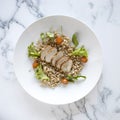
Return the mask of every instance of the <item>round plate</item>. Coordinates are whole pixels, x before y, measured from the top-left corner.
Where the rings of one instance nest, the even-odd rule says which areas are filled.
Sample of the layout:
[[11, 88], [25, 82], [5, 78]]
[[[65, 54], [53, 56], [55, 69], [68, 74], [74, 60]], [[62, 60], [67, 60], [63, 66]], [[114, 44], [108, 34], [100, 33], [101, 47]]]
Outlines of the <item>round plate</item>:
[[[19, 39], [16, 46], [14, 57], [14, 66], [16, 75], [19, 82], [28, 94], [40, 101], [50, 104], [57, 104], [55, 105], [71, 103], [80, 99], [87, 95], [94, 87], [98, 81], [102, 70], [102, 51], [99, 43], [95, 35], [91, 29], [82, 22], [71, 17], [65, 16], [59, 16], [55, 15], [57, 16], [51, 16], [43, 18], [35, 22], [28, 27], [23, 33]], [[57, 87], [54, 89], [41, 87], [39, 81], [35, 78], [33, 69], [32, 68], [32, 63], [28, 57], [27, 53], [27, 49], [28, 45], [32, 42], [36, 42], [39, 38], [40, 37], [40, 33], [49, 31], [51, 27], [55, 30], [59, 28], [60, 28], [61, 25], [63, 29], [63, 34], [64, 34], [70, 37], [70, 39], [73, 34], [73, 33], [77, 32], [78, 34], [79, 45], [84, 45], [85, 47], [88, 51], [88, 59], [89, 59], [81, 73], [81, 74], [86, 76], [87, 78], [86, 80], [73, 83], [66, 85], [68, 86]]]

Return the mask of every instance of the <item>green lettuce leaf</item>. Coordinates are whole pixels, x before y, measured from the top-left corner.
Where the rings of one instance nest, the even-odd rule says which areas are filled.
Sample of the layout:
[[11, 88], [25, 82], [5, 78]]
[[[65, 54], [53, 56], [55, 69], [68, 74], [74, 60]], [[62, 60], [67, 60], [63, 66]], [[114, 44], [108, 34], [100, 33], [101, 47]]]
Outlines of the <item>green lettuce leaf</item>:
[[41, 65], [40, 65], [36, 68], [35, 73], [35, 75], [38, 80], [49, 80], [49, 78], [44, 72]]
[[87, 50], [83, 47], [85, 46], [83, 46], [79, 48], [74, 50], [71, 54], [72, 55], [77, 56], [81, 56], [82, 57], [83, 56], [88, 57], [88, 55]]
[[54, 33], [50, 32], [46, 32], [47, 37], [52, 38], [54, 38]]
[[36, 58], [40, 57], [40, 51], [37, 51], [35, 47], [33, 41], [28, 47], [28, 56], [32, 58]]

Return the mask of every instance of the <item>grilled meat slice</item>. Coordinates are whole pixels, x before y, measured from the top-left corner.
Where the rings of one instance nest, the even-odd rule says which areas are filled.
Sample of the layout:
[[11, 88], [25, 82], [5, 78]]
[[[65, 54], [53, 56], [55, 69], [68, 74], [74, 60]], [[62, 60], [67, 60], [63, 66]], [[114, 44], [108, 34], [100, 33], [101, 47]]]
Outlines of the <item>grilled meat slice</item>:
[[55, 66], [57, 61], [63, 56], [63, 52], [59, 51], [61, 52], [59, 52], [53, 57], [52, 61], [52, 65]]
[[68, 57], [64, 56], [63, 56], [57, 61], [56, 66], [59, 70], [60, 69], [62, 64], [69, 59]]
[[43, 60], [44, 62], [46, 55], [47, 55], [49, 50], [53, 48], [52, 47], [48, 45], [44, 48], [45, 49], [41, 51], [41, 60]]
[[50, 63], [52, 59], [57, 52], [57, 49], [54, 47], [48, 51], [46, 56], [45, 59], [46, 62]]
[[61, 67], [61, 70], [64, 72], [70, 72], [71, 69], [73, 64], [72, 60], [69, 59], [69, 60], [63, 63]]

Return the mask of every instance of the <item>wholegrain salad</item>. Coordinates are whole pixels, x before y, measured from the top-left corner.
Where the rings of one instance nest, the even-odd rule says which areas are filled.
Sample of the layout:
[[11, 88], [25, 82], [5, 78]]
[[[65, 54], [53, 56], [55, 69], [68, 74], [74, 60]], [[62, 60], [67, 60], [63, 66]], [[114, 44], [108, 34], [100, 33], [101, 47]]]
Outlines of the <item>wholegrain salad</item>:
[[56, 87], [60, 85], [67, 85], [70, 83], [74, 83], [80, 79], [86, 79], [86, 76], [82, 75], [81, 76], [81, 71], [88, 60], [88, 54], [87, 50], [84, 45], [80, 46], [78, 40], [77, 35], [75, 32], [72, 36], [71, 34], [71, 39], [67, 36], [62, 33], [54, 31], [50, 32], [49, 30], [48, 32], [40, 34], [40, 38], [36, 43], [32, 42], [28, 47], [28, 56], [31, 60], [32, 58], [33, 63], [31, 63], [34, 70], [36, 79], [38, 79], [40, 82], [42, 86], [50, 87], [52, 88]]

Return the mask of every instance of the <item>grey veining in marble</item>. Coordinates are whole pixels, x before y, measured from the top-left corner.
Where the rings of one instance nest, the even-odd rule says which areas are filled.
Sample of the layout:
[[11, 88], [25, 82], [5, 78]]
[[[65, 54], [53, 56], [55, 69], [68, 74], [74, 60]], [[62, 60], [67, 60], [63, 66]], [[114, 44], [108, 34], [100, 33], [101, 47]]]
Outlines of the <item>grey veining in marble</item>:
[[[119, 53], [120, 49], [119, 44], [120, 46], [120, 0], [59, 0], [0, 0], [0, 66], [0, 120], [28, 120], [26, 119], [33, 120], [120, 120], [120, 77], [119, 73], [120, 69], [120, 55]], [[101, 44], [103, 50], [104, 64], [103, 72], [99, 82], [95, 88], [84, 98], [80, 100], [70, 104], [66, 105], [62, 105], [56, 106], [43, 104], [30, 97], [22, 88], [17, 81], [16, 77], [14, 73], [13, 64], [13, 57], [16, 43], [18, 39], [22, 33], [30, 24], [39, 19], [46, 16], [50, 15], [54, 15], [56, 14], [65, 15], [69, 15], [74, 17], [83, 21], [87, 24], [94, 30], [98, 37]]]

